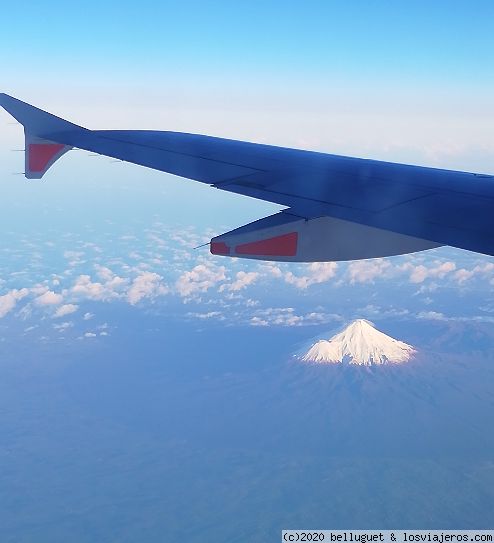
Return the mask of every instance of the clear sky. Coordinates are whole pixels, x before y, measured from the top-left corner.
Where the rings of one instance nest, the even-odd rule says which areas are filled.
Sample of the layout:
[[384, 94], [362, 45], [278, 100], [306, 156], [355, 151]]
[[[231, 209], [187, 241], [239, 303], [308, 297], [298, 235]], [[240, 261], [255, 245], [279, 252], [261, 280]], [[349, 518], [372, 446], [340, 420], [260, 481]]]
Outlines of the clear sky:
[[352, 82], [358, 85], [401, 84], [416, 86], [433, 84], [469, 86], [488, 85], [492, 82], [492, 34], [490, 28], [494, 7], [490, 1], [404, 1], [303, 1], [240, 2], [191, 0], [178, 2], [148, 0], [140, 2], [114, 1], [76, 3], [42, 2], [9, 3], [3, 6], [1, 28], [2, 64], [10, 64], [17, 73], [26, 72], [46, 79], [63, 76], [86, 78], [90, 74], [120, 79], [124, 83], [139, 77], [154, 77], [163, 81], [178, 77], [189, 78], [198, 83], [197, 77], [224, 80], [238, 78], [255, 86], [259, 80], [302, 79], [311, 84], [321, 81], [328, 83]]

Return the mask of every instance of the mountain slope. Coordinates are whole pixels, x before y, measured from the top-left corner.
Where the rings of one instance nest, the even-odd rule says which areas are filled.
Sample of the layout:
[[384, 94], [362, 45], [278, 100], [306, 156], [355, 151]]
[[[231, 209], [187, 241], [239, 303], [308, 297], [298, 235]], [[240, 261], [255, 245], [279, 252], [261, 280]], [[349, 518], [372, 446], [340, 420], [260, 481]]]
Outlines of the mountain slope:
[[392, 338], [374, 328], [372, 324], [363, 319], [358, 319], [349, 325], [346, 329], [332, 337], [329, 341], [323, 340], [318, 341], [301, 359], [306, 362], [321, 363], [342, 363], [345, 357], [349, 357], [351, 364], [364, 365], [378, 365], [388, 363], [401, 363], [409, 360], [415, 351], [410, 345]]

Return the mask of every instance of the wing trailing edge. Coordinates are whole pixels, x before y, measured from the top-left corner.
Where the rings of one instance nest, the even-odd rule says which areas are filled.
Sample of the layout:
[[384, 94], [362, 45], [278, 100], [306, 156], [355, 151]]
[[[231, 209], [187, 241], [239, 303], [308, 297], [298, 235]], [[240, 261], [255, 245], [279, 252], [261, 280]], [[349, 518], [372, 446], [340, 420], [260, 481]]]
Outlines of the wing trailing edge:
[[391, 256], [415, 252], [435, 248], [442, 245], [430, 241], [326, 216], [307, 220], [284, 211], [276, 214], [254, 222], [214, 238], [210, 241], [210, 253], [217, 255], [275, 261], [302, 262], [346, 261]]

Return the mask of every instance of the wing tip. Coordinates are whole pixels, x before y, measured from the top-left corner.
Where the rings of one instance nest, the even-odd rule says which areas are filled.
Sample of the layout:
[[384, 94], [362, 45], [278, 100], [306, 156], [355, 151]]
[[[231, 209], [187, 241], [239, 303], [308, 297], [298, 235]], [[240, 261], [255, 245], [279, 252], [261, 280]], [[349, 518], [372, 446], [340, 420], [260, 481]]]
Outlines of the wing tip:
[[7, 110], [7, 106], [9, 102], [12, 103], [12, 101], [19, 102], [21, 101], [17, 99], [10, 95], [6, 93], [0, 93], [0, 106], [5, 107], [3, 108]]

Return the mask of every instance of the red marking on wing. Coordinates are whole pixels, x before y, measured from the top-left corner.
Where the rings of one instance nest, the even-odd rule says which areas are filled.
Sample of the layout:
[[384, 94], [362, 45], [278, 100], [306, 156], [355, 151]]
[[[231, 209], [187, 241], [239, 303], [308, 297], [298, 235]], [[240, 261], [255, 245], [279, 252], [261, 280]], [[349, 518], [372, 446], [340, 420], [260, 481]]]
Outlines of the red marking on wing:
[[211, 242], [210, 245], [210, 250], [211, 254], [222, 255], [229, 255], [230, 253], [230, 248], [223, 242]]
[[29, 144], [29, 171], [34, 172], [43, 172], [50, 160], [60, 151], [65, 147], [61, 144]]
[[298, 232], [293, 232], [291, 233], [279, 236], [256, 242], [254, 242], [238, 246], [234, 249], [236, 254], [249, 255], [278, 256], [295, 256], [297, 251]]

